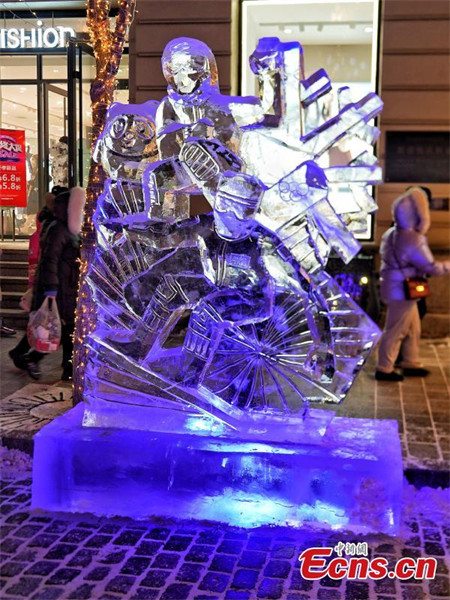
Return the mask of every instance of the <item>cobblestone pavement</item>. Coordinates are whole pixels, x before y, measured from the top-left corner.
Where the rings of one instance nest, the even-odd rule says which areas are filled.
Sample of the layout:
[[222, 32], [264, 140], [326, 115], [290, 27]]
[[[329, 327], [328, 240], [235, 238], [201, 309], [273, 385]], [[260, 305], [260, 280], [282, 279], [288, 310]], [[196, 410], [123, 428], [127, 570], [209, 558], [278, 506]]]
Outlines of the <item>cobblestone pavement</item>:
[[[121, 518], [97, 518], [87, 515], [63, 515], [29, 511], [30, 479], [1, 482], [2, 513], [1, 578], [1, 599], [28, 598], [35, 600], [75, 599], [116, 600], [125, 598], [132, 600], [249, 600], [253, 599], [322, 600], [391, 600], [398, 597], [404, 600], [441, 599], [450, 597], [448, 564], [450, 556], [450, 517], [448, 493], [428, 488], [419, 490], [405, 484], [403, 519], [399, 536], [395, 538], [382, 535], [365, 535], [309, 529], [263, 528], [248, 531], [224, 526], [203, 524], [199, 522], [177, 523], [172, 521], [136, 522]], [[319, 583], [301, 579], [297, 563], [301, 550], [314, 546], [333, 546], [339, 542], [368, 542], [371, 556], [386, 556], [391, 566], [400, 557], [436, 556], [439, 571], [434, 580], [425, 582], [411, 580], [404, 582], [387, 578], [376, 582], [322, 579]]]

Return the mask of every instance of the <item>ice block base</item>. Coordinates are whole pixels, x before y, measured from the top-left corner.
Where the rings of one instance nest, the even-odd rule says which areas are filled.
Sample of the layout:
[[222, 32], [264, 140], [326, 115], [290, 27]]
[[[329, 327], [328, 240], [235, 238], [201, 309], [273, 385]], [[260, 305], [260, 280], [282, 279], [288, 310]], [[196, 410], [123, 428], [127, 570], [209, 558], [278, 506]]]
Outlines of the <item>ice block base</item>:
[[90, 512], [99, 515], [120, 515], [143, 519], [154, 516], [218, 521], [237, 526], [284, 525], [299, 527], [308, 521], [339, 528], [395, 534], [399, 525], [403, 475], [401, 449], [396, 421], [338, 418], [333, 419], [320, 443], [264, 443], [240, 439], [219, 429], [205, 427], [205, 422], [178, 414], [170, 432], [158, 425], [158, 419], [166, 418], [156, 411], [154, 432], [82, 427], [83, 408], [80, 404], [42, 429], [35, 437], [32, 502], [33, 507], [53, 511]]

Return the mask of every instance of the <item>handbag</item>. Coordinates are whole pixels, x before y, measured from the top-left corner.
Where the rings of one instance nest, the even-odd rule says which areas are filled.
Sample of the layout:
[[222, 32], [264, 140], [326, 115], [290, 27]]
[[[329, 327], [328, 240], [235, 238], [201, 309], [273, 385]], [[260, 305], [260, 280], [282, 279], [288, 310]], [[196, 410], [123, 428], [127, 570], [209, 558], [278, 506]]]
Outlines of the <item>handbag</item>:
[[[403, 284], [405, 299], [410, 300], [416, 300], [427, 297], [431, 294], [428, 279], [420, 276], [415, 277], [405, 277]], [[396, 261], [399, 269], [403, 274], [403, 269], [395, 251], [395, 243], [391, 246]]]
[[55, 298], [46, 297], [38, 310], [30, 314], [29, 322], [27, 328], [27, 335], [28, 341], [32, 349], [42, 353], [52, 353], [57, 351], [60, 345], [61, 331], [61, 322]]
[[415, 300], [428, 297], [431, 294], [428, 280], [423, 277], [406, 277], [403, 283], [404, 287], [404, 291], [406, 299], [411, 300]]

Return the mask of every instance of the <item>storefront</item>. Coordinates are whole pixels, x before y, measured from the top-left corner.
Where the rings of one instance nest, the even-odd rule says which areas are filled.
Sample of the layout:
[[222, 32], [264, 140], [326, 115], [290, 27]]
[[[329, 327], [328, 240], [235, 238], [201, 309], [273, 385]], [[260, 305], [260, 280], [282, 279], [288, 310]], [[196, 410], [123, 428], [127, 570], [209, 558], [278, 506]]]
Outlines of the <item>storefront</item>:
[[[36, 213], [43, 204], [45, 193], [55, 185], [86, 185], [90, 159], [91, 119], [89, 88], [96, 71], [93, 54], [88, 42], [84, 2], [51, 2], [52, 11], [42, 10], [46, 3], [29, 1], [23, 4], [28, 8], [20, 10], [15, 3], [2, 3], [0, 13], [0, 129], [4, 132], [25, 131], [26, 178], [24, 196], [26, 206], [2, 210], [4, 235], [28, 236], [34, 230]], [[128, 102], [128, 56], [124, 55], [120, 73], [121, 80], [117, 92], [118, 99]]]

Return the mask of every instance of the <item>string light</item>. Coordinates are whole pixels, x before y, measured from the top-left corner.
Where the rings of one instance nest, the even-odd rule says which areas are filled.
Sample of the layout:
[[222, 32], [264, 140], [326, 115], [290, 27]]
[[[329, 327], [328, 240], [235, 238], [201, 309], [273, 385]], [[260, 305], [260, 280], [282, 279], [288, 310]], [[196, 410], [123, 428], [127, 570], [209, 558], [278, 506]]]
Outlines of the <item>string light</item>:
[[[92, 130], [91, 151], [93, 149], [105, 125], [107, 111], [114, 99], [118, 72], [127, 34], [135, 14], [136, 0], [119, 0], [118, 11], [112, 31], [109, 20], [110, 0], [87, 0], [87, 25], [96, 63], [96, 76], [91, 86]], [[106, 176], [100, 164], [91, 162], [86, 198], [85, 216], [83, 225], [80, 270], [80, 275], [74, 337], [74, 403], [82, 401], [84, 388], [84, 374], [89, 350], [84, 342], [89, 334], [95, 329], [96, 313], [92, 295], [86, 277], [95, 252], [95, 232], [92, 219], [98, 198], [102, 192]]]

